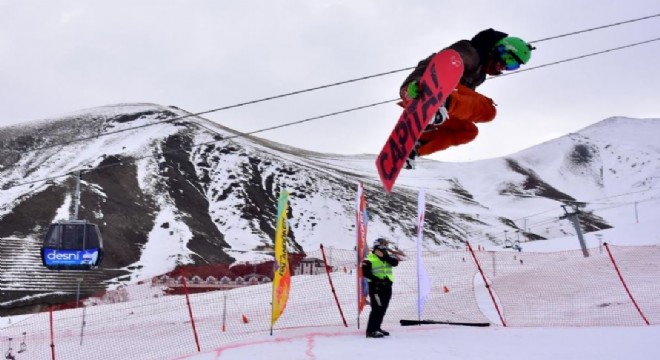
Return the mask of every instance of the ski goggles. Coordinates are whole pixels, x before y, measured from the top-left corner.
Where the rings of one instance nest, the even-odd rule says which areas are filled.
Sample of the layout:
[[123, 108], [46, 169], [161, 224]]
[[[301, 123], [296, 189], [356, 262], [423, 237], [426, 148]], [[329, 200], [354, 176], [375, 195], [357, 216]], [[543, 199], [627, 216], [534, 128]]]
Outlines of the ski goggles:
[[519, 69], [524, 62], [513, 52], [509, 50], [503, 45], [500, 45], [495, 48], [496, 53], [499, 57], [499, 59], [503, 66], [505, 70], [510, 71]]

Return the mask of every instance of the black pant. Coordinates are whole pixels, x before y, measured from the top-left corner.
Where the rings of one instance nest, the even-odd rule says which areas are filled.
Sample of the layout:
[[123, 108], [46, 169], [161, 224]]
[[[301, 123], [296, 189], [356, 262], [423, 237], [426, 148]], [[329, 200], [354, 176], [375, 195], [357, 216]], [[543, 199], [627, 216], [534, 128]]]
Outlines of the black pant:
[[371, 310], [368, 321], [366, 332], [369, 333], [375, 331], [380, 330], [381, 326], [392, 296], [392, 285], [388, 284], [369, 282], [369, 293]]

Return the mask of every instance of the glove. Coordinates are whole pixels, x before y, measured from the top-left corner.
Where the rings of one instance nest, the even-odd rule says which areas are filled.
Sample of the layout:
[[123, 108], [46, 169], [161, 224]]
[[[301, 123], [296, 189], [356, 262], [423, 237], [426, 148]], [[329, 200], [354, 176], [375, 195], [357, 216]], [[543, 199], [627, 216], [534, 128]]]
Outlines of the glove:
[[416, 80], [412, 80], [407, 87], [407, 95], [411, 98], [416, 100], [419, 96], [419, 90], [418, 81]]
[[447, 108], [443, 104], [438, 110], [434, 116], [434, 118], [431, 124], [437, 126], [442, 124], [443, 122], [449, 118], [449, 116]]
[[[374, 250], [374, 254], [380, 258], [384, 258], [388, 256], [388, 249], [386, 246], [378, 245]], [[379, 254], [380, 251], [380, 256]]]

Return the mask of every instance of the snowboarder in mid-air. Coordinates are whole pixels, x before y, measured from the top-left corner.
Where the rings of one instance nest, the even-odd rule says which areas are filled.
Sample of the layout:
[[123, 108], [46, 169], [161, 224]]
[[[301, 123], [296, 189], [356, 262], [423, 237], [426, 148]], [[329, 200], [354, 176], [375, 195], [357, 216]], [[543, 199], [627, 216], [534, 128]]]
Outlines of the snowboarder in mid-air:
[[[474, 90], [485, 81], [487, 75], [496, 76], [505, 71], [513, 71], [529, 61], [534, 47], [517, 37], [512, 37], [505, 33], [491, 29], [487, 29], [480, 32], [470, 40], [460, 40], [447, 48], [458, 52], [464, 62], [464, 70], [459, 84], [449, 96], [431, 121], [406, 161], [405, 169], [414, 169], [416, 157], [431, 154], [449, 147], [468, 143], [475, 139], [478, 133], [478, 129], [475, 123], [492, 121], [496, 115], [496, 109], [493, 100]], [[400, 87], [400, 95], [404, 107], [412, 101], [420, 96], [418, 82], [434, 54], [421, 61]]]

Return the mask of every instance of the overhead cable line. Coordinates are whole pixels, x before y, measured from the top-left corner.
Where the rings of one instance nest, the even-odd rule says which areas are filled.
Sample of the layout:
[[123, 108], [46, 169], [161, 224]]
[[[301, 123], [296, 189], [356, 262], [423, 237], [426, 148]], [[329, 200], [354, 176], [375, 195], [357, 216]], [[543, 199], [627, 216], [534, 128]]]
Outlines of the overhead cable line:
[[[267, 97], [199, 112], [138, 126], [117, 130], [94, 136], [80, 138], [64, 142], [31, 149], [30, 151], [43, 150], [55, 147], [97, 138], [101, 136], [105, 136], [124, 132], [145, 127], [153, 126], [158, 124], [179, 121], [191, 117], [198, 116], [230, 109], [259, 103], [328, 88], [393, 74], [414, 69], [414, 66], [379, 73], [305, 89]], [[660, 13], [643, 17], [615, 23], [573, 32], [545, 38], [529, 42], [536, 43], [574, 35], [635, 22], [653, 18], [660, 17]], [[564, 60], [535, 67], [519, 70], [516, 73], [540, 68], [579, 59], [625, 48], [639, 45], [658, 40], [660, 39], [654, 39], [648, 41], [624, 46], [578, 57]], [[504, 76], [515, 74], [513, 73], [499, 75]], [[7, 149], [14, 151], [22, 151], [17, 149]]]
[[[341, 114], [378, 106], [387, 103], [395, 102], [401, 100], [397, 98], [370, 104], [318, 116], [270, 127], [247, 132], [241, 132], [240, 134], [223, 137], [224, 138], [196, 144], [183, 148], [166, 148], [158, 154], [135, 157], [128, 161], [129, 162], [150, 158], [154, 158], [165, 154], [169, 154], [181, 151], [186, 151], [205, 146], [214, 144], [225, 141], [257, 134], [263, 132], [277, 129], [300, 124], [307, 122]], [[76, 171], [65, 173], [65, 174], [48, 177], [9, 185], [5, 184], [1, 189], [4, 190], [20, 186], [28, 185], [46, 181], [51, 181], [63, 177], [69, 176]], [[92, 170], [101, 170], [115, 166], [124, 162], [118, 162], [96, 167]], [[84, 169], [80, 172], [90, 172], [90, 169]]]
[[[278, 129], [316, 120], [338, 115], [397, 101], [398, 99], [387, 100], [336, 112], [287, 123], [275, 126], [240, 134], [206, 143], [194, 145], [190, 148], [201, 146], [236, 138], [242, 137], [276, 129]], [[50, 145], [45, 147], [32, 149], [29, 151], [35, 151], [69, 144], [89, 139], [95, 139], [99, 137], [105, 136], [158, 124], [175, 121], [223, 109], [226, 109], [242, 105], [238, 104], [214, 110], [205, 111], [200, 113], [190, 114], [184, 116], [116, 131], [62, 143]], [[589, 54], [545, 64], [531, 68], [519, 70], [515, 72], [498, 76], [499, 77], [517, 74], [526, 71], [533, 70], [583, 58], [640, 45], [660, 40], [660, 38], [653, 39]], [[58, 176], [50, 177], [39, 180], [35, 180], [14, 185], [9, 186], [5, 185], [2, 189], [45, 181], [52, 180], [64, 176], [68, 176], [68, 174]], [[162, 152], [167, 154], [167, 151], [182, 151], [187, 149], [175, 149]], [[245, 104], [266, 100], [256, 100], [250, 102], [242, 103]], [[139, 159], [153, 156], [146, 156]], [[111, 164], [107, 166], [112, 166], [116, 164]], [[341, 83], [350, 82], [350, 80]], [[280, 97], [285, 96], [289, 95], [281, 95]], [[305, 90], [297, 92], [298, 93], [302, 92]]]
[[[583, 201], [580, 202], [587, 205], [606, 204], [608, 205], [612, 203], [601, 203], [600, 201], [631, 195], [643, 193], [650, 191], [653, 188], [649, 186], [645, 189], [627, 192], [609, 196]], [[561, 207], [555, 206], [553, 208], [533, 214], [521, 217], [515, 219], [511, 219], [514, 223], [521, 220], [528, 219], [541, 215], [552, 212], [556, 211], [561, 210]], [[548, 199], [562, 202], [566, 202], [568, 199], [552, 199], [545, 197], [536, 195], [524, 196], [527, 198]], [[572, 200], [568, 202], [575, 202]]]
[[656, 14], [643, 17], [615, 23], [596, 27], [591, 28], [555, 36], [544, 38], [530, 42], [530, 44], [561, 38], [575, 35], [592, 31], [599, 30], [607, 28], [635, 22], [649, 19], [653, 18], [660, 17], [660, 14]]
[[[372, 75], [307, 89], [232, 105], [197, 113], [190, 114], [147, 124], [114, 131], [46, 146], [38, 148], [30, 149], [30, 152], [66, 145], [86, 140], [90, 140], [119, 133], [164, 123], [176, 121], [205, 114], [270, 100], [307, 92], [371, 78], [411, 69], [413, 68], [406, 68], [404, 69], [396, 70]], [[194, 145], [190, 148], [227, 140], [242, 137], [276, 129], [287, 127], [299, 124], [376, 106], [400, 100], [398, 99], [392, 99], [358, 107], [309, 118], [262, 129], [243, 133], [207, 143]], [[545, 64], [531, 68], [519, 70], [513, 73], [503, 74], [497, 77], [512, 75], [549, 66], [623, 49], [641, 45], [660, 40], [659, 38], [622, 46], [576, 57]], [[64, 175], [44, 178], [3, 187], [5, 189], [45, 181], [53, 180], [69, 174]], [[173, 149], [162, 152], [182, 151], [187, 149]], [[117, 164], [110, 164], [106, 166], [113, 166]], [[142, 159], [151, 156], [146, 156], [138, 159]], [[543, 39], [536, 42], [545, 40]]]
[[[64, 142], [44, 146], [32, 149], [30, 151], [42, 150], [70, 144], [87, 140], [92, 140], [101, 137], [152, 126], [164, 123], [179, 121], [187, 118], [200, 116], [211, 113], [254, 104], [314, 91], [369, 79], [408, 70], [414, 69], [414, 67], [404, 68], [405, 69], [394, 70], [339, 82], [319, 86], [278, 95], [263, 98], [204, 111], [184, 115], [147, 124], [112, 131], [97, 135], [80, 138]], [[341, 111], [333, 114], [340, 114], [348, 111]], [[15, 151], [23, 151], [16, 149], [8, 149]], [[368, 105], [364, 107], [369, 107], [374, 105]], [[385, 101], [381, 103], [391, 102]], [[320, 118], [328, 116], [321, 116]]]
[[[561, 210], [561, 207], [556, 206], [551, 209], [528, 215], [515, 219], [511, 219], [518, 229], [524, 232], [528, 229], [536, 228], [554, 223], [558, 223], [561, 220], [556, 216], [540, 218], [537, 222], [527, 224], [524, 228], [517, 227], [517, 222], [521, 220], [528, 219], [544, 214], [556, 211]], [[641, 200], [628, 201], [623, 203], [604, 203], [596, 202], [593, 200], [581, 201], [586, 205], [607, 205], [602, 207], [589, 209], [588, 212], [593, 212], [626, 206], [637, 203], [643, 203], [656, 200], [660, 200], [660, 197], [651, 197]], [[600, 200], [611, 199], [629, 195], [647, 192], [653, 188], [650, 187], [644, 190], [627, 192], [596, 199], [594, 200]], [[555, 199], [539, 196], [529, 196], [528, 198], [535, 198], [547, 200], [563, 201], [560, 199]], [[484, 235], [484, 231], [477, 231], [470, 234], [480, 236]], [[504, 234], [506, 230], [499, 230], [501, 231], [491, 234], [493, 235]]]
[[[192, 113], [164, 120], [153, 122], [146, 124], [108, 132], [100, 134], [30, 149], [29, 152], [39, 151], [75, 143], [107, 136], [160, 124], [173, 122], [210, 113], [279, 98], [339, 85], [385, 75], [405, 70], [409, 70], [413, 68], [407, 68], [398, 70], [366, 76], [358, 79], [353, 79], [298, 91], [237, 104], [196, 113]], [[518, 70], [514, 72], [502, 74], [494, 77], [489, 77], [487, 80], [506, 76], [515, 75], [519, 73], [534, 70], [598, 55], [658, 41], [660, 38], [652, 39], [592, 53], [548, 63], [533, 67]], [[351, 109], [336, 112], [308, 119], [302, 121], [298, 121], [256, 131], [255, 133], [279, 128], [294, 125], [301, 123], [341, 114], [368, 107], [371, 107], [399, 100], [395, 99], [380, 102]], [[11, 151], [24, 151], [17, 149], [5, 149]]]
[[507, 73], [499, 75], [494, 77], [490, 77], [489, 79], [497, 78], [517, 74], [523, 72], [534, 70], [563, 63], [577, 60], [607, 53], [649, 43], [659, 41], [660, 37], [644, 41], [626, 45], [613, 48], [597, 52], [587, 54], [571, 58], [561, 60], [523, 69], [520, 69], [512, 73]]

